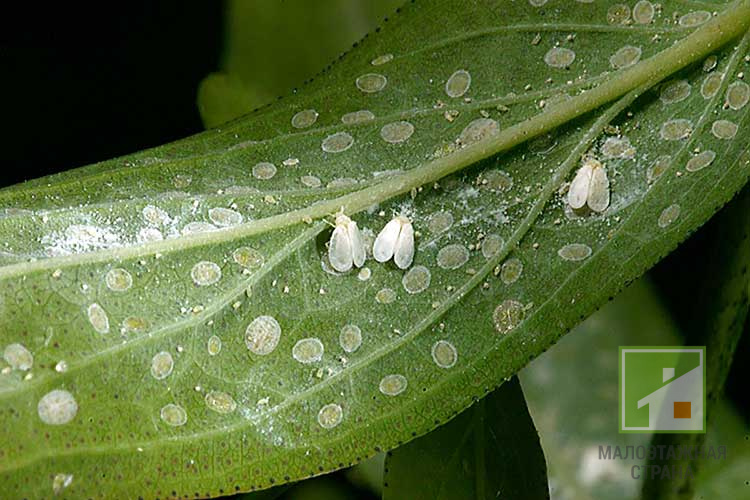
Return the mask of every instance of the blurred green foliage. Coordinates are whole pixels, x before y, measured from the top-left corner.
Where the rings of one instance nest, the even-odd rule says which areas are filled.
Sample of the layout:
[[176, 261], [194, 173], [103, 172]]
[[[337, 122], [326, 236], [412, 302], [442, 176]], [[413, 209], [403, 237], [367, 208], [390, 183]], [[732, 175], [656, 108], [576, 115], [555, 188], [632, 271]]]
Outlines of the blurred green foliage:
[[[640, 497], [642, 481], [631, 478], [631, 466], [645, 464], [644, 460], [598, 460], [598, 446], [649, 446], [652, 434], [618, 434], [618, 358], [618, 345], [683, 345], [680, 332], [649, 279], [645, 278], [637, 282], [563, 338], [558, 343], [519, 373], [529, 408], [541, 437], [541, 441], [548, 464], [552, 498], [575, 498], [579, 500], [606, 498], [635, 499]], [[706, 461], [697, 479], [697, 493], [705, 498], [748, 498], [747, 479], [737, 472], [750, 470], [750, 443], [747, 439], [748, 430], [740, 417], [727, 401], [720, 400], [706, 436], [708, 445], [727, 445], [728, 461]]]
[[264, 0], [228, 0], [225, 22], [225, 48], [221, 64], [221, 70], [206, 77], [199, 88], [198, 103], [201, 116], [207, 128], [212, 128], [269, 103], [276, 97], [288, 94], [350, 49], [353, 44], [373, 30], [405, 0]]

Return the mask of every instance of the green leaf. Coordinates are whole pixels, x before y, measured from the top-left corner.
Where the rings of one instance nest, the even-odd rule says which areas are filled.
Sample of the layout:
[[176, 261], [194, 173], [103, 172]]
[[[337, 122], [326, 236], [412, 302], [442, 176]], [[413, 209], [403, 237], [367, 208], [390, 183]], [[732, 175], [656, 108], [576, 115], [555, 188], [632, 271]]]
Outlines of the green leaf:
[[[538, 429], [548, 466], [549, 481], [553, 497], [586, 500], [613, 498], [628, 500], [641, 499], [641, 490], [646, 474], [646, 457], [609, 460], [599, 458], [599, 446], [625, 449], [649, 446], [653, 433], [618, 434], [618, 346], [631, 345], [685, 345], [680, 332], [651, 279], [650, 274], [641, 278], [575, 328], [550, 349], [523, 369], [519, 374], [530, 412]], [[709, 419], [706, 446], [727, 446], [727, 460], [703, 460], [696, 481], [697, 498], [742, 498], [747, 488], [744, 475], [750, 458], [750, 446], [747, 438], [747, 425], [729, 400], [721, 399], [710, 409], [714, 418]], [[664, 482], [674, 484], [678, 482], [673, 478]]]
[[334, 476], [325, 476], [300, 482], [290, 489], [280, 500], [348, 500], [353, 498], [357, 498], [358, 491], [348, 486], [346, 482], [339, 480]]
[[451, 421], [428, 434], [390, 452], [386, 460], [383, 500], [455, 499], [460, 498], [486, 499], [505, 498], [549, 498], [545, 460], [533, 422], [526, 407], [523, 392], [517, 377], [513, 377], [496, 390]]
[[[747, 111], [738, 74], [747, 52], [750, 1], [714, 5], [718, 15], [697, 29], [672, 20], [691, 9], [680, 1], [665, 2], [652, 24], [625, 23], [600, 2], [549, 1], [541, 7], [503, 1], [451, 2], [434, 0], [412, 4], [325, 74], [291, 97], [216, 130], [155, 149], [0, 190], [2, 250], [0, 257], [0, 343], [9, 361], [1, 378], [0, 480], [11, 497], [48, 497], [54, 486], [68, 496], [210, 496], [264, 488], [341, 468], [429, 431], [495, 388], [700, 226], [748, 180]], [[368, 259], [368, 272], [332, 273], [325, 257], [330, 228], [322, 219], [342, 208], [362, 227], [376, 234], [394, 213], [406, 212], [419, 234], [414, 264], [423, 277]], [[603, 214], [572, 215], [560, 190], [587, 152], [602, 159], [611, 181], [611, 204]], [[247, 349], [246, 328], [272, 324], [271, 316], [281, 327], [278, 345]], [[615, 72], [609, 57], [628, 45], [641, 46], [642, 62]], [[674, 118], [692, 122], [691, 135], [679, 140], [663, 140], [659, 130]], [[471, 87], [460, 97], [446, 95], [446, 81], [460, 69], [471, 73]], [[717, 153], [713, 163], [695, 172], [685, 168], [696, 147]], [[292, 357], [295, 344], [316, 337], [325, 348], [320, 360], [309, 354], [319, 343], [306, 342], [308, 355]], [[719, 72], [726, 75], [713, 97], [701, 94], [702, 82]], [[577, 53], [567, 70], [547, 65], [560, 60], [556, 45]], [[363, 336], [360, 347], [338, 338], [354, 324]], [[403, 120], [415, 127], [409, 139], [393, 143], [408, 126], [386, 126]], [[352, 124], [350, 112], [369, 110], [375, 119]], [[666, 77], [688, 82], [676, 85], [645, 91]], [[661, 158], [662, 176], [649, 182], [649, 167]], [[470, 145], [478, 130], [491, 133], [494, 128], [494, 119], [500, 131]], [[718, 64], [708, 75], [701, 66], [710, 53]], [[734, 108], [723, 105], [731, 84]]]
[[384, 465], [386, 453], [379, 453], [368, 459], [345, 471], [346, 479], [353, 485], [362, 490], [368, 491], [378, 498], [382, 496]]
[[618, 434], [618, 345], [673, 345], [679, 342], [677, 329], [649, 279], [645, 277], [638, 280], [580, 324], [551, 348], [523, 369], [519, 374], [529, 410], [537, 427], [548, 466], [548, 477], [552, 497], [585, 500], [612, 498], [624, 500], [638, 500], [642, 480], [631, 477], [631, 467], [644, 465], [645, 460], [599, 460], [598, 446], [619, 446], [623, 451], [626, 447], [648, 445], [651, 436], [647, 434]]
[[[678, 280], [673, 281], [673, 288], [668, 291], [679, 306], [679, 314], [674, 315], [689, 321], [682, 321], [685, 334], [685, 345], [706, 345], [706, 411], [708, 423], [713, 419], [739, 340], [743, 333], [748, 313], [750, 281], [747, 274], [747, 266], [750, 261], [750, 189], [746, 186], [695, 238], [688, 247], [694, 252], [679, 252], [674, 265], [695, 270], [691, 275], [691, 285], [702, 292], [700, 296], [685, 293]], [[643, 499], [670, 499], [693, 498], [696, 480], [692, 475], [661, 482], [657, 477], [647, 477], [643, 487]], [[692, 447], [694, 449], [705, 445], [707, 434], [654, 434], [652, 446]], [[691, 469], [695, 475], [702, 467], [704, 460], [680, 456], [667, 458], [656, 457], [648, 464], [663, 467], [679, 466], [682, 470]], [[711, 259], [706, 262], [705, 255], [712, 255]]]

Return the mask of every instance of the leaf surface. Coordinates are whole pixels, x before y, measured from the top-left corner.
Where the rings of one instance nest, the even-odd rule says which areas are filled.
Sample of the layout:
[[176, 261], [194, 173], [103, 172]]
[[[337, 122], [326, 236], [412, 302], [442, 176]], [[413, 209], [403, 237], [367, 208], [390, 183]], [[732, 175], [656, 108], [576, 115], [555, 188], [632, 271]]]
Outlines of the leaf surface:
[[[0, 190], [2, 249], [0, 256], [0, 342], [7, 365], [0, 376], [1, 421], [0, 478], [12, 497], [42, 498], [57, 490], [61, 496], [208, 496], [265, 488], [343, 467], [433, 429], [500, 384], [700, 226], [748, 180], [748, 113], [740, 73], [747, 51], [750, 2], [712, 4], [712, 10], [732, 9], [696, 27], [705, 4], [667, 1], [650, 24], [633, 23], [601, 2], [454, 2], [434, 0], [411, 4], [303, 91], [216, 130], [155, 149]], [[370, 240], [395, 213], [410, 216], [418, 233], [413, 271], [367, 260], [368, 272], [334, 273], [325, 259], [330, 226], [323, 218], [344, 207]], [[585, 153], [599, 158], [609, 174], [611, 202], [603, 213], [571, 214], [564, 191]], [[697, 150], [716, 153], [704, 169], [686, 168]], [[642, 62], [619, 70], [626, 47], [639, 47]], [[276, 342], [246, 342], [247, 329], [270, 338], [276, 323], [281, 333]], [[668, 76], [680, 87], [651, 86]]]

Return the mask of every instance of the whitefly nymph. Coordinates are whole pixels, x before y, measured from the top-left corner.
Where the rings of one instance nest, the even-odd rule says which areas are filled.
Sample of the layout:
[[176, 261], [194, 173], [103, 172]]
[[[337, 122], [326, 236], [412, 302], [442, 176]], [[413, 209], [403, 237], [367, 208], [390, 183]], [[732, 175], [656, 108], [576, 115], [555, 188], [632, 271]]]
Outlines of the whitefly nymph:
[[602, 163], [593, 158], [586, 158], [574, 178], [570, 186], [568, 193], [568, 202], [571, 207], [576, 210], [586, 207], [595, 212], [602, 212], [606, 210], [610, 202], [610, 188], [606, 170]]
[[379, 262], [386, 262], [392, 258], [397, 266], [402, 269], [406, 269], [411, 265], [414, 255], [414, 231], [411, 221], [403, 215], [399, 215], [388, 222], [375, 239], [373, 247], [373, 257]]
[[365, 261], [365, 248], [361, 233], [356, 223], [342, 213], [336, 214], [334, 229], [330, 241], [328, 251], [329, 260], [332, 267], [339, 272], [348, 272], [353, 266], [362, 267]]

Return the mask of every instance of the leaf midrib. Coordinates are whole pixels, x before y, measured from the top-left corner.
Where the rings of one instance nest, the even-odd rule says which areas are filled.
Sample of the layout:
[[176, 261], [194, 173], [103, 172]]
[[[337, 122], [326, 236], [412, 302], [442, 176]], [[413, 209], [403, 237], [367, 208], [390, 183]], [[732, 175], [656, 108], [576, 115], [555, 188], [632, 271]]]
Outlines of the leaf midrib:
[[[689, 32], [691, 28], [663, 26], [629, 25], [605, 25], [566, 23], [560, 24], [540, 23], [498, 27], [479, 30], [442, 40], [435, 44], [425, 46], [416, 51], [408, 52], [394, 59], [401, 59], [457, 42], [470, 40], [474, 38], [506, 32], [551, 32], [555, 31], [610, 32], [623, 32], [630, 33], [642, 31], [651, 32], [655, 34]], [[164, 158], [151, 158], [147, 164], [131, 167], [140, 169], [161, 168], [166, 164], [178, 166], [184, 163], [189, 165], [194, 160], [220, 156], [227, 152], [252, 146], [297, 139], [299, 137], [334, 131], [342, 128], [344, 124], [336, 124], [327, 126], [298, 131], [265, 139], [248, 140], [222, 149], [203, 152], [174, 159]], [[585, 88], [606, 79], [610, 75], [606, 72], [590, 78], [579, 80], [572, 84], [564, 84], [542, 90], [482, 100], [474, 100], [470, 103], [453, 103], [462, 111], [475, 111], [489, 106], [521, 104], [562, 92], [573, 91]], [[62, 186], [107, 178], [113, 171], [106, 171], [60, 182], [47, 186], [36, 186], [32, 188], [9, 189], [0, 191], [0, 199], [27, 191], [33, 191], [37, 196], [44, 191], [58, 188]], [[419, 109], [411, 109], [378, 117], [373, 120], [345, 125], [350, 129], [397, 120], [442, 113], [442, 109], [427, 108]], [[221, 130], [220, 136], [234, 133], [235, 126]]]
[[[442, 114], [448, 109], [456, 109], [461, 112], [472, 112], [500, 105], [510, 106], [529, 103], [541, 98], [583, 89], [604, 81], [615, 73], [606, 72], [595, 76], [538, 90], [480, 100], [474, 99], [470, 102], [461, 101], [453, 103], [442, 108], [429, 107], [423, 108], [413, 108], [386, 115], [376, 116], [374, 119], [350, 124], [338, 123], [326, 126], [296, 131], [263, 139], [256, 139], [244, 141], [225, 148], [211, 150], [192, 155], [175, 158], [158, 158], [146, 164], [128, 167], [128, 169], [135, 169], [141, 174], [145, 171], [163, 169], [167, 164], [171, 167], [190, 166], [196, 160], [203, 160], [222, 156], [229, 152], [272, 143], [281, 144], [295, 141], [302, 137], [344, 130], [350, 130], [388, 123], [399, 120]], [[25, 187], [21, 185], [0, 191], [0, 199], [32, 192], [36, 198], [48, 191], [58, 190], [62, 187], [109, 179], [115, 170], [106, 170], [42, 186]], [[276, 190], [257, 190], [262, 194], [272, 194], [285, 195], [294, 191]], [[198, 196], [206, 195], [210, 193], [188, 192], [189, 195]], [[310, 189], [318, 194], [322, 193], [321, 188]], [[136, 198], [126, 198], [120, 201], [138, 200]]]

